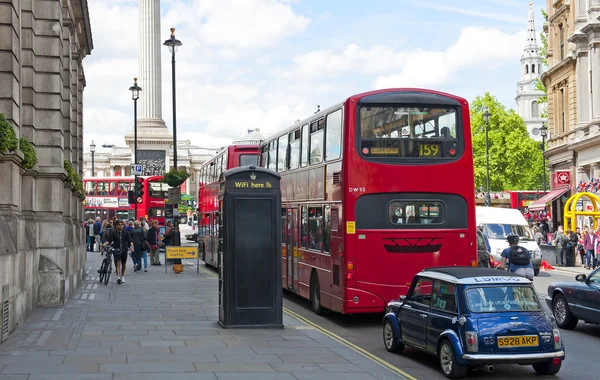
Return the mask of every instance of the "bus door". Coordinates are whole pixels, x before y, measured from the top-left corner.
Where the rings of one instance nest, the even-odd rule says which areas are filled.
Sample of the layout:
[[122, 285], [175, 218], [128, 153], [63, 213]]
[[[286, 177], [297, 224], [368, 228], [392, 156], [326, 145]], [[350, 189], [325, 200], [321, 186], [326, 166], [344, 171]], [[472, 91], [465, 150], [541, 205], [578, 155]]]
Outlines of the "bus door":
[[287, 279], [287, 289], [297, 292], [298, 288], [298, 215], [298, 211], [297, 207], [292, 209], [287, 209], [286, 225], [287, 229], [286, 239]]
[[[325, 207], [325, 236], [330, 238], [325, 240], [326, 244], [329, 239], [329, 250], [331, 258], [332, 268], [331, 294], [333, 295], [331, 308], [334, 310], [343, 310], [343, 294], [341, 285], [343, 282], [341, 277], [345, 275], [343, 255], [344, 254], [343, 239], [343, 232], [340, 226], [340, 217], [342, 214], [341, 205], [333, 205]], [[340, 303], [336, 306], [332, 303]]]

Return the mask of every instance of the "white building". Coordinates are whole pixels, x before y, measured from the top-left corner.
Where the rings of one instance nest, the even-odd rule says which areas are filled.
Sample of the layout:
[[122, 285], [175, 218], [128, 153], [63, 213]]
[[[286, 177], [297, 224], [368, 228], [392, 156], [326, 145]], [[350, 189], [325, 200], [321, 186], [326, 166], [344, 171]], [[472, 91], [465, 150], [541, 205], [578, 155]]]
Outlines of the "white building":
[[530, 2], [527, 35], [527, 40], [520, 60], [521, 66], [521, 80], [517, 83], [516, 108], [516, 112], [523, 118], [530, 136], [537, 140], [541, 140], [541, 136], [539, 130], [547, 120], [539, 116], [545, 112], [545, 102], [541, 106], [538, 101], [540, 97], [545, 96], [545, 92], [537, 89], [537, 83], [543, 71], [542, 62], [542, 58], [539, 53], [539, 48], [537, 43], [533, 9]]

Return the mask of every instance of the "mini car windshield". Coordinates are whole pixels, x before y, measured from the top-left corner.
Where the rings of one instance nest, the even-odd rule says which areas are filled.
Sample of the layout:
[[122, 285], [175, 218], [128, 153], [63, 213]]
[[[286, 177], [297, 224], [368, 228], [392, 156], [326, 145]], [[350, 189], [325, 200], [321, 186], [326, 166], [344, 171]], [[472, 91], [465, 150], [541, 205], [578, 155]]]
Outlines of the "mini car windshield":
[[470, 311], [476, 313], [482, 313], [493, 312], [538, 311], [542, 310], [538, 299], [533, 289], [529, 286], [507, 286], [503, 287], [499, 286], [497, 287], [472, 287], [466, 290], [467, 305]]

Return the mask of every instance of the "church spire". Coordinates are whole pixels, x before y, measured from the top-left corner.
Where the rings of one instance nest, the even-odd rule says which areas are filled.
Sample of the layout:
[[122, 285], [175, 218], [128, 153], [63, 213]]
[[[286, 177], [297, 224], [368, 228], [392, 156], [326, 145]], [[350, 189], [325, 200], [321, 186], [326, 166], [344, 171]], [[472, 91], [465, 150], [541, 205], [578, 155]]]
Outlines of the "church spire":
[[524, 50], [524, 56], [534, 56], [539, 54], [539, 48], [537, 44], [535, 25], [534, 17], [534, 13], [532, 5], [532, 1], [529, 4], [528, 26], [527, 33], [527, 39]]

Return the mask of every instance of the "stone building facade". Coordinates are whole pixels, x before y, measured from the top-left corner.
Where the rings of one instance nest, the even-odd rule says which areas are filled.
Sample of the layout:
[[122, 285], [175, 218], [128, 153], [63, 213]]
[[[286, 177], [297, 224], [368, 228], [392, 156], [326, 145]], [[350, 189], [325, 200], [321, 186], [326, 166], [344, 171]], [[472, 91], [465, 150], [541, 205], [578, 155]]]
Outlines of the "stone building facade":
[[38, 306], [56, 306], [64, 304], [75, 290], [82, 279], [85, 263], [85, 233], [81, 225], [82, 203], [65, 181], [66, 177], [64, 162], [69, 161], [77, 173], [82, 174], [83, 96], [85, 81], [82, 60], [94, 49], [86, 0], [0, 0], [0, 113], [4, 114], [14, 128], [17, 135], [31, 142], [37, 153], [38, 164], [30, 170], [23, 170], [20, 166], [23, 156], [20, 152], [0, 154], [0, 302], [3, 318], [1, 341]]
[[[552, 205], [559, 223], [562, 219], [562, 203], [571, 192], [576, 190], [581, 181], [586, 182], [600, 178], [600, 0], [547, 0], [548, 23], [544, 26], [548, 34], [548, 68], [541, 78], [547, 89], [548, 99], [548, 124], [550, 136], [545, 154], [552, 177], [552, 189], [565, 191], [558, 191]], [[554, 180], [558, 178], [568, 179], [569, 182]]]

